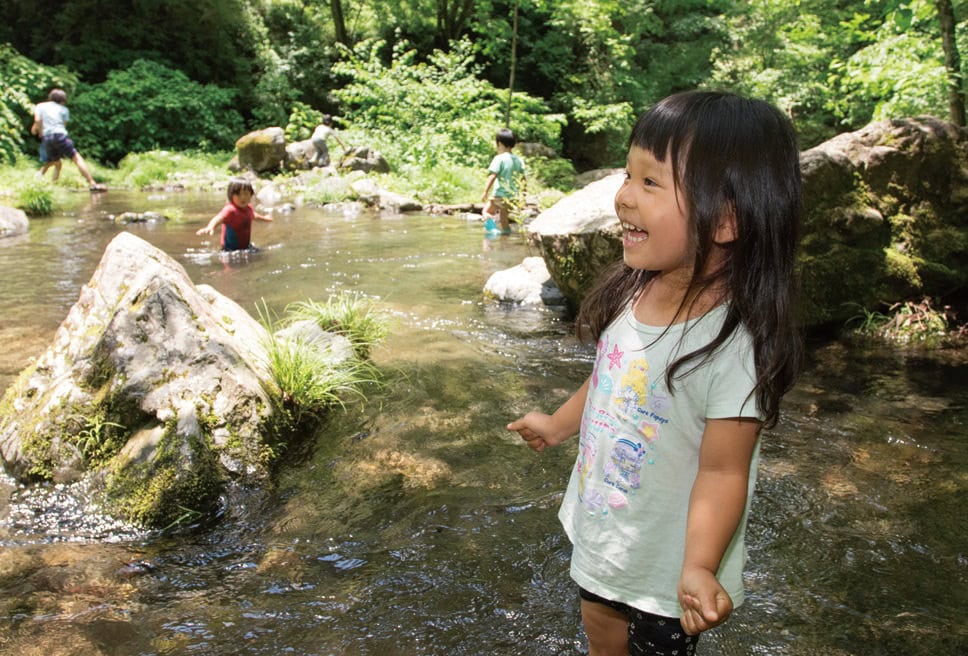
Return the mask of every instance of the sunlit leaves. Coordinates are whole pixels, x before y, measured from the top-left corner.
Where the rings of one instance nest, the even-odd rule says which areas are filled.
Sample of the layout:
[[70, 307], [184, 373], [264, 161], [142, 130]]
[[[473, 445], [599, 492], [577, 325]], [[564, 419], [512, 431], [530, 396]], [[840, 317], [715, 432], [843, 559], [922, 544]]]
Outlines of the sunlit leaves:
[[[477, 77], [479, 70], [474, 57], [474, 47], [468, 39], [452, 43], [450, 51], [436, 51], [424, 62], [419, 61], [417, 53], [402, 43], [393, 48], [390, 64], [385, 64], [380, 55], [386, 44], [378, 41], [362, 43], [342, 62], [334, 66], [334, 70], [349, 81], [334, 93], [345, 107], [343, 117], [352, 127], [379, 134], [382, 142], [396, 151], [386, 154], [394, 164], [419, 164], [425, 167], [446, 163], [485, 162], [493, 153], [494, 134], [504, 123], [506, 92]], [[511, 126], [521, 139], [542, 142], [555, 148], [559, 145], [562, 117], [551, 113], [543, 101], [523, 93], [515, 93], [511, 108]]]
[[[47, 100], [49, 90], [56, 86], [71, 90], [77, 83], [77, 76], [62, 68], [45, 66], [33, 61], [19, 53], [7, 44], [0, 44], [0, 118], [0, 162], [12, 163], [23, 148], [25, 140], [29, 135], [28, 131], [33, 119], [33, 107], [36, 103]], [[36, 147], [37, 142], [33, 141], [32, 148]]]

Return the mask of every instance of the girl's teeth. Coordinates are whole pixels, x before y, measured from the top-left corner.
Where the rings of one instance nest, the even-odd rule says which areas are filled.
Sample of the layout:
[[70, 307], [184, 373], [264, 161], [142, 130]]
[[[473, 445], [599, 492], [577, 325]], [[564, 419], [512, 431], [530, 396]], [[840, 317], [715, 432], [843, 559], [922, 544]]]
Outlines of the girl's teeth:
[[642, 242], [648, 240], [648, 233], [628, 223], [622, 222], [622, 226], [625, 232], [625, 237], [629, 242], [636, 243]]

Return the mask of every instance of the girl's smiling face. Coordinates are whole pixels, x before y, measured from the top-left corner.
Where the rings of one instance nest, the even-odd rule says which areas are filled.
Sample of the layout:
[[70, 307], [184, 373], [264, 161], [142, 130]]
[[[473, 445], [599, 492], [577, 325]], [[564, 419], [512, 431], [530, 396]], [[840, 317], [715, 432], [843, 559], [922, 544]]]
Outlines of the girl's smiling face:
[[626, 178], [615, 197], [615, 208], [623, 229], [623, 253], [625, 263], [631, 268], [660, 272], [664, 275], [682, 273], [687, 281], [692, 275], [693, 269], [692, 248], [690, 244], [687, 211], [684, 198], [678, 193], [669, 156], [664, 162], [658, 161], [652, 152], [632, 145], [627, 156]]

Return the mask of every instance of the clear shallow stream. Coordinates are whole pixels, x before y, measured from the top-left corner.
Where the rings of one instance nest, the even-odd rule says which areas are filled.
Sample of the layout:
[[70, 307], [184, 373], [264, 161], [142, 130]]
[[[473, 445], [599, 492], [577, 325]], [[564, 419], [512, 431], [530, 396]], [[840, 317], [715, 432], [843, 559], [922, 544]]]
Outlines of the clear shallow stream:
[[[498, 307], [481, 302], [481, 290], [490, 273], [515, 265], [530, 253], [520, 235], [485, 242], [480, 225], [452, 217], [347, 215], [303, 207], [252, 229], [260, 254], [224, 260], [214, 253], [217, 241], [193, 234], [225, 201], [220, 194], [110, 192], [97, 197], [79, 193], [69, 214], [32, 221], [29, 235], [0, 241], [0, 389], [45, 349], [112, 237], [128, 229], [183, 263], [193, 281], [211, 285], [252, 313], [263, 299], [275, 312], [306, 297], [321, 301], [337, 288], [366, 294], [392, 319], [391, 337], [372, 354], [389, 382], [364, 405], [339, 412], [282, 469], [272, 489], [231, 499], [222, 517], [208, 524], [163, 535], [143, 534], [104, 520], [56, 487], [23, 488], [0, 476], [0, 654], [81, 654], [532, 655], [585, 653], [575, 593], [567, 573], [569, 547], [554, 516], [575, 454], [575, 443], [538, 457], [502, 428], [509, 419], [536, 406], [552, 411], [591, 371], [592, 349], [573, 340], [571, 323], [556, 311]], [[812, 343], [807, 374], [787, 400], [785, 421], [764, 438], [759, 487], [749, 533], [748, 599], [727, 624], [702, 638], [700, 655], [968, 654], [968, 456], [968, 364], [844, 343]], [[106, 215], [179, 206], [186, 217], [181, 223], [115, 225]]]

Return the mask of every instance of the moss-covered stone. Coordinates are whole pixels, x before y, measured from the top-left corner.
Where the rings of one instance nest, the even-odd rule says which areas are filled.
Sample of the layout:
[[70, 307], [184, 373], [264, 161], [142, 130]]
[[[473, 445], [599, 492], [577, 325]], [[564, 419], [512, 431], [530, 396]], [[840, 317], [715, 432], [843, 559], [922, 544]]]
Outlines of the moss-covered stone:
[[139, 525], [159, 528], [168, 527], [186, 518], [210, 515], [216, 507], [224, 482], [215, 454], [207, 437], [203, 435], [178, 435], [177, 422], [173, 421], [165, 426], [161, 439], [138, 458], [128, 453], [119, 454], [111, 465], [105, 491], [112, 513]]
[[270, 171], [279, 168], [286, 159], [286, 142], [284, 132], [280, 127], [271, 127], [249, 133], [238, 139], [235, 145], [240, 167], [250, 169], [256, 172]]

